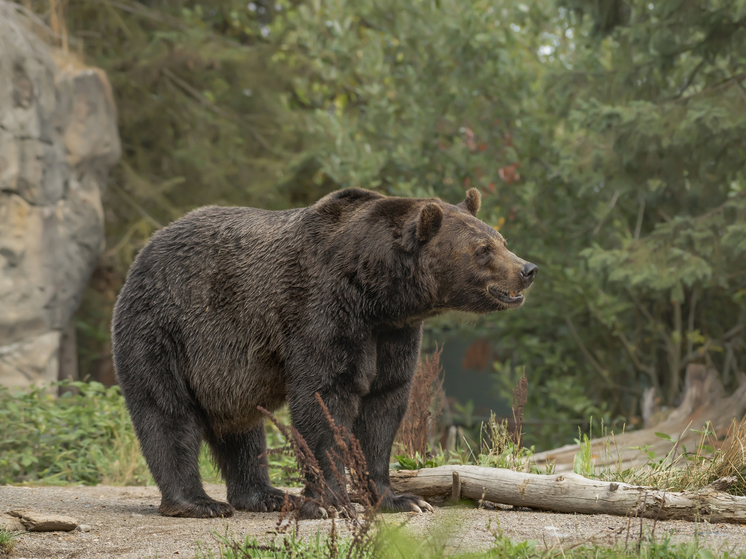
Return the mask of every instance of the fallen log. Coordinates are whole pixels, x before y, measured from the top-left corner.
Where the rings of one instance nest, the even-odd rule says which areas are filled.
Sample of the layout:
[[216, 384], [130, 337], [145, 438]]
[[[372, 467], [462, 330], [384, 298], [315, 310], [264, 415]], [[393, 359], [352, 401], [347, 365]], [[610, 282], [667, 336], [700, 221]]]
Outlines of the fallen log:
[[724, 492], [737, 478], [723, 478], [697, 491], [671, 492], [648, 487], [634, 486], [626, 483], [597, 481], [572, 473], [549, 475], [528, 474], [504, 469], [473, 466], [444, 466], [410, 471], [406, 470], [391, 472], [392, 489], [397, 493], [411, 493], [439, 503], [449, 498], [463, 498], [557, 512], [589, 514], [606, 514], [624, 516], [655, 518], [662, 520], [683, 520], [746, 524], [746, 497], [734, 496]]

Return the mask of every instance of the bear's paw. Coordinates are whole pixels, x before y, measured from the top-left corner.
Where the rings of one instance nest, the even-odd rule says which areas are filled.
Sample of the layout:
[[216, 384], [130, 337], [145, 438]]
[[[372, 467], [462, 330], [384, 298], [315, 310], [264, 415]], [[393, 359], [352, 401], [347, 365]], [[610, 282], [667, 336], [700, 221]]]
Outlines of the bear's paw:
[[199, 497], [191, 501], [169, 502], [171, 501], [162, 500], [159, 510], [160, 514], [167, 516], [197, 518], [205, 518], [228, 517], [233, 515], [234, 509], [230, 504], [212, 499], [208, 497]]

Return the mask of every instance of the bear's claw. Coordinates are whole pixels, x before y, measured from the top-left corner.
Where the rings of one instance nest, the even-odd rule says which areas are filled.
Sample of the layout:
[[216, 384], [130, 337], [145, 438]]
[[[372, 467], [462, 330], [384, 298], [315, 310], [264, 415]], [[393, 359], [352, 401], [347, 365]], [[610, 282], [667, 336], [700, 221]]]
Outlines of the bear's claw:
[[417, 502], [418, 506], [421, 510], [420, 510], [416, 512], [421, 512], [425, 511], [429, 512], [434, 513], [434, 509], [430, 504], [425, 501], [421, 499]]
[[419, 496], [406, 494], [404, 495], [393, 495], [385, 497], [382, 506], [382, 510], [390, 512], [414, 512], [418, 513], [429, 512], [435, 512], [432, 506]]

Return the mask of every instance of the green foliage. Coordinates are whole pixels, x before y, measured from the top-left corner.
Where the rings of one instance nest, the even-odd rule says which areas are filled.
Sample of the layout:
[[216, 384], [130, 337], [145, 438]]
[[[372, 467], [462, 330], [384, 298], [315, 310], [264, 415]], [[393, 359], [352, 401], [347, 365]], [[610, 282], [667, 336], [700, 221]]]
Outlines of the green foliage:
[[463, 321], [446, 316], [429, 324], [428, 340], [457, 327], [489, 340], [496, 356], [496, 385], [508, 395], [525, 366], [530, 384], [526, 416], [538, 423], [524, 434], [529, 444], [555, 445], [571, 440], [579, 421], [591, 416], [611, 427], [639, 422], [641, 389], [653, 386], [668, 406], [676, 400], [687, 364], [702, 361], [719, 369], [725, 388], [733, 388], [746, 360], [746, 275], [743, 264], [746, 251], [746, 13], [741, 2], [547, 0], [535, 2], [440, 0], [397, 3], [392, 0], [341, 0], [268, 3], [225, 0], [205, 6], [181, 2], [143, 4], [130, 0], [106, 5], [87, 0], [68, 5], [68, 24], [89, 62], [108, 71], [119, 107], [124, 153], [106, 195], [108, 250], [101, 264], [116, 276], [101, 304], [90, 291], [77, 321], [90, 372], [95, 378], [96, 355], [106, 354], [107, 309], [130, 261], [152, 231], [201, 203], [232, 203], [278, 208], [310, 203], [334, 187], [360, 185], [392, 194], [432, 196], [455, 202], [470, 185], [484, 193], [482, 219], [506, 233], [514, 252], [540, 265], [539, 277], [522, 310]]
[[580, 450], [576, 454], [573, 463], [573, 472], [586, 477], [592, 477], [594, 473], [594, 466], [592, 452], [592, 446], [590, 440], [585, 433], [581, 437], [575, 440], [578, 445]]
[[445, 453], [440, 453], [433, 456], [423, 456], [417, 451], [414, 456], [400, 455], [395, 455], [394, 458], [397, 462], [398, 469], [405, 470], [418, 470], [424, 468], [432, 468], [445, 465], [447, 462]]
[[[297, 75], [293, 82], [293, 93], [299, 107], [311, 112], [311, 129], [319, 140], [314, 151], [323, 171], [341, 186], [362, 184], [397, 194], [459, 196], [468, 184], [494, 190], [499, 168], [517, 162], [518, 156], [513, 145], [523, 139], [523, 126], [516, 122], [521, 101], [532, 103], [532, 87], [542, 68], [531, 52], [536, 46], [530, 36], [513, 31], [520, 26], [530, 26], [544, 14], [519, 10], [513, 2], [495, 2], [450, 0], [401, 4], [390, 0], [304, 2], [288, 13], [281, 60]], [[502, 19], [513, 21], [512, 27], [500, 23]]]
[[743, 295], [746, 286], [742, 269], [746, 203], [743, 180], [746, 128], [746, 105], [743, 88], [744, 33], [742, 8], [731, 2], [682, 3], [677, 1], [623, 3], [626, 15], [611, 25], [589, 16], [590, 3], [576, 2], [578, 9], [565, 20], [576, 41], [572, 75], [560, 68], [550, 72], [554, 85], [548, 99], [560, 109], [561, 125], [556, 131], [558, 161], [555, 168], [562, 181], [573, 186], [575, 204], [590, 211], [594, 219], [580, 220], [575, 230], [588, 246], [578, 252], [573, 274], [593, 277], [583, 294], [584, 300], [569, 313], [587, 350], [585, 361], [601, 377], [634, 379], [635, 384], [654, 386], [669, 403], [678, 395], [686, 364], [700, 359], [713, 364], [722, 372], [725, 383], [733, 382], [733, 357], [743, 358], [743, 342], [735, 338], [746, 317]]
[[136, 442], [127, 411], [117, 387], [107, 388], [98, 383], [61, 383], [64, 388], [78, 390], [78, 395], [68, 391], [56, 399], [47, 392], [58, 389], [54, 386], [13, 394], [7, 388], [0, 388], [0, 483], [34, 482], [55, 483], [78, 483], [94, 485], [103, 481], [114, 483], [145, 484], [150, 478]]
[[375, 557], [384, 557], [388, 559], [550, 559], [557, 558], [590, 559], [733, 559], [746, 557], [746, 555], [726, 552], [716, 552], [704, 547], [696, 540], [676, 544], [667, 539], [658, 541], [648, 537], [629, 542], [627, 546], [618, 545], [609, 547], [591, 544], [563, 549], [562, 544], [544, 546], [533, 540], [516, 542], [505, 536], [498, 530], [492, 547], [484, 552], [454, 552], [448, 544], [448, 536], [454, 532], [444, 523], [425, 537], [412, 535], [404, 526], [380, 525], [373, 537], [373, 547], [357, 551], [351, 538], [338, 538], [334, 540], [318, 533], [310, 538], [299, 539], [294, 532], [263, 543], [248, 535], [243, 541], [215, 534], [219, 547], [218, 555], [209, 550], [198, 550], [197, 559], [278, 559], [323, 558], [334, 559], [344, 557], [355, 559], [371, 559]]
[[0, 527], [0, 554], [5, 554], [9, 555], [14, 550], [17, 538], [16, 534], [15, 534], [4, 529]]
[[[137, 485], [153, 484], [152, 479], [140, 451], [125, 404], [118, 387], [107, 388], [99, 383], [63, 382], [58, 385], [66, 391], [60, 398], [51, 397], [51, 392], [59, 389], [57, 385], [14, 393], [0, 386], [0, 483], [86, 484]], [[269, 455], [271, 480], [278, 485], [297, 485], [295, 459], [288, 454], [283, 437], [276, 427], [269, 425], [267, 429], [268, 448], [272, 449]], [[219, 475], [207, 447], [203, 445], [200, 455], [200, 470], [204, 481], [219, 481]]]

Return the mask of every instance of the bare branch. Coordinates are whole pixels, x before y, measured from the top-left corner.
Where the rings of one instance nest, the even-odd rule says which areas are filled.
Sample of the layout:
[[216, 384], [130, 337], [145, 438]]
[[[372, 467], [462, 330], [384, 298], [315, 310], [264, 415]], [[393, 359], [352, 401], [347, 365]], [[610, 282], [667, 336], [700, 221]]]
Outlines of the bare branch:
[[242, 123], [262, 146], [271, 153], [278, 154], [270, 145], [253, 127], [249, 125], [238, 115], [229, 112], [219, 107], [204, 96], [204, 95], [178, 76], [168, 68], [162, 68], [162, 73], [176, 84], [180, 88], [195, 99], [207, 109], [230, 121], [238, 121]]
[[610, 382], [610, 378], [609, 374], [594, 357], [587, 348], [577, 333], [571, 318], [569, 316], [565, 316], [565, 320], [569, 330], [574, 340], [585, 357], [594, 370], [607, 382]]
[[687, 354], [691, 354], [693, 349], [693, 338], [695, 315], [695, 311], [697, 302], [698, 294], [698, 290], [696, 287], [692, 290], [692, 294], [690, 300], [689, 316], [688, 321], [687, 349]]

